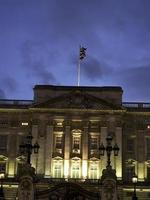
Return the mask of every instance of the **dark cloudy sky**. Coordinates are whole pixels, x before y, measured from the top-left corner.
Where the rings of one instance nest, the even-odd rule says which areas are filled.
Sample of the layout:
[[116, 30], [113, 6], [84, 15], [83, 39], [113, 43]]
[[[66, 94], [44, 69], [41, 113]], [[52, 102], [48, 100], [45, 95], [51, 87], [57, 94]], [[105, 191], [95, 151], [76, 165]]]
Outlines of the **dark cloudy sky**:
[[35, 84], [77, 85], [77, 64], [80, 44], [87, 47], [87, 55], [81, 64], [81, 85], [87, 86], [122, 86], [124, 93], [123, 97], [124, 101], [143, 101], [150, 102], [150, 8], [150, 0], [0, 0], [0, 98], [19, 99], [33, 99], [33, 93], [32, 89]]

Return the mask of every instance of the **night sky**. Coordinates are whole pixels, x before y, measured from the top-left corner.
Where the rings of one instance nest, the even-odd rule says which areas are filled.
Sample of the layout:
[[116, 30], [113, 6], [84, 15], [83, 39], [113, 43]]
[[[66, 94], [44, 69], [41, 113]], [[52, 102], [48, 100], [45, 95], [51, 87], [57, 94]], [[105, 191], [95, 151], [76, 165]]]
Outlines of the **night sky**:
[[35, 84], [68, 85], [77, 86], [77, 65], [79, 54], [79, 44], [87, 48], [86, 57], [81, 64], [81, 86], [122, 86], [124, 92], [123, 101], [141, 101], [150, 102], [150, 0], [0, 0], [0, 98], [15, 99], [33, 99], [33, 88]]

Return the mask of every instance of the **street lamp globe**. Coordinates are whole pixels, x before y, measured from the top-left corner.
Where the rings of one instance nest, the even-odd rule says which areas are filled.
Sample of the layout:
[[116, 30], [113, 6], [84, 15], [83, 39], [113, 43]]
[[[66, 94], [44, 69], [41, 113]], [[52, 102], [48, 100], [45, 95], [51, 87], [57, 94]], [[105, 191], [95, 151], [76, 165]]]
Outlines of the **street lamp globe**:
[[137, 175], [135, 173], [132, 178], [132, 183], [136, 184], [138, 180]]
[[3, 179], [5, 175], [2, 171], [0, 174], [0, 179]]
[[113, 148], [114, 152], [114, 156], [118, 156], [119, 150], [119, 148], [116, 142]]

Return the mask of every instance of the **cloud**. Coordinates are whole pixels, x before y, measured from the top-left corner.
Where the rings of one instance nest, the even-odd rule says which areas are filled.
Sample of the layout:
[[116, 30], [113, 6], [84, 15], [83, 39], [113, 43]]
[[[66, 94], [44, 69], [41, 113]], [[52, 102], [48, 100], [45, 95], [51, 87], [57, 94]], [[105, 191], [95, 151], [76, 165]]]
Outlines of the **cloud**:
[[[111, 69], [103, 63], [103, 64], [96, 58], [92, 57], [88, 57], [86, 61], [86, 57], [84, 61], [83, 59], [83, 64], [82, 68], [84, 72], [84, 74], [88, 79], [93, 80], [97, 80], [103, 77], [104, 75], [109, 74], [111, 73]], [[82, 66], [82, 63], [81, 64]]]
[[6, 96], [10, 96], [9, 95], [14, 93], [17, 92], [18, 88], [18, 85], [15, 79], [7, 75], [6, 75], [2, 77], [0, 81], [1, 86], [0, 91], [0, 98], [6, 98]]
[[[52, 72], [52, 68], [51, 68], [48, 66], [47, 66], [46, 62], [47, 58], [46, 57], [43, 53], [43, 51], [42, 47], [44, 48], [42, 43], [36, 42], [38, 43], [36, 43], [32, 41], [25, 41], [21, 48], [22, 60], [24, 68], [25, 69], [26, 69], [28, 75], [31, 76], [33, 77], [31, 78], [38, 78], [39, 81], [40, 79], [43, 84], [53, 83], [56, 83], [57, 81], [55, 77]], [[50, 54], [55, 60], [55, 51], [54, 54]], [[50, 68], [51, 69], [48, 69], [48, 67]]]
[[150, 70], [150, 66], [141, 66], [134, 68], [130, 68], [118, 71], [118, 73], [116, 73], [118, 80], [124, 87], [125, 92], [125, 96], [127, 96], [129, 100], [131, 100], [138, 101], [136, 100], [145, 101], [143, 100], [149, 101], [150, 97], [150, 87], [149, 89], [150, 83], [150, 76], [149, 78]]
[[56, 80], [54, 76], [51, 72], [46, 69], [43, 62], [39, 60], [39, 61], [32, 63], [33, 73], [33, 75], [37, 76], [42, 82], [42, 83], [47, 84], [53, 82], [51, 83], [55, 83], [56, 81]]
[[15, 79], [11, 77], [7, 76], [7, 77], [2, 78], [1, 83], [8, 92], [13, 92], [17, 90], [18, 86], [18, 85]]
[[[138, 66], [148, 66], [150, 63], [149, 55], [150, 49], [150, 19], [150, 0], [143, 1], [139, 0], [81, 0], [72, 1], [68, 0], [45, 0], [44, 2], [40, 0], [32, 0], [29, 7], [29, 1], [20, 4], [18, 0], [13, 0], [17, 3], [8, 5], [1, 7], [0, 18], [2, 27], [1, 40], [1, 65], [8, 68], [4, 70], [0, 69], [4, 75], [4, 71], [8, 71], [13, 62], [14, 70], [18, 70], [15, 75], [21, 86], [23, 84], [24, 88], [32, 84], [39, 82], [43, 84], [59, 84], [57, 78], [61, 84], [72, 84], [72, 80], [76, 69], [80, 44], [86, 46], [88, 55], [81, 65], [86, 84], [115, 84], [118, 82], [125, 87], [132, 96], [133, 92], [144, 94], [148, 96], [146, 90], [148, 83], [148, 77], [144, 69], [137, 69]], [[118, 70], [123, 66], [131, 67], [137, 67], [132, 70], [124, 70], [115, 74], [113, 70]], [[75, 60], [75, 64], [70, 66], [69, 60], [72, 55], [76, 56]], [[21, 55], [19, 58], [18, 49], [19, 44], [21, 49]], [[20, 63], [22, 64], [20, 68]], [[140, 75], [140, 80], [138, 78]], [[139, 81], [141, 85], [137, 82]]]
[[5, 99], [6, 98], [5, 91], [2, 89], [0, 89], [0, 97], [1, 99]]

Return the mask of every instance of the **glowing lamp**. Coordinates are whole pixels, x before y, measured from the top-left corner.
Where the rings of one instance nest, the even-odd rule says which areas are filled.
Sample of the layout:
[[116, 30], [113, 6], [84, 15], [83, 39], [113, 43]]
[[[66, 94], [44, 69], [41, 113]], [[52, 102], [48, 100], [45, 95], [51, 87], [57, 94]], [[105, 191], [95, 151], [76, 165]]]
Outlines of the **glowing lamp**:
[[113, 148], [114, 152], [114, 156], [118, 156], [119, 150], [119, 148], [117, 144], [115, 143], [114, 147]]

